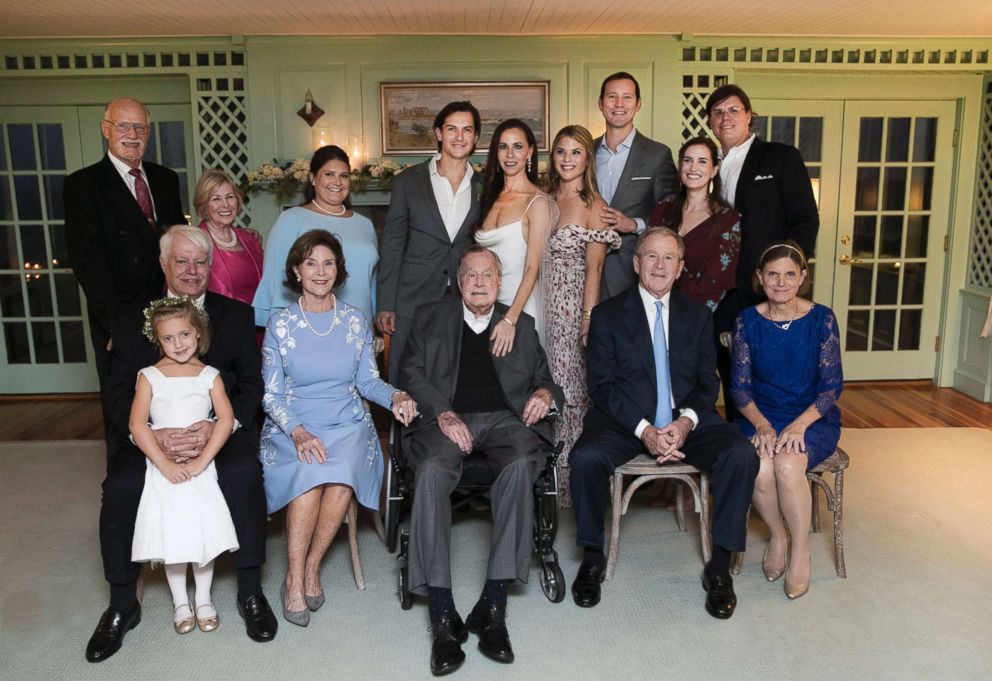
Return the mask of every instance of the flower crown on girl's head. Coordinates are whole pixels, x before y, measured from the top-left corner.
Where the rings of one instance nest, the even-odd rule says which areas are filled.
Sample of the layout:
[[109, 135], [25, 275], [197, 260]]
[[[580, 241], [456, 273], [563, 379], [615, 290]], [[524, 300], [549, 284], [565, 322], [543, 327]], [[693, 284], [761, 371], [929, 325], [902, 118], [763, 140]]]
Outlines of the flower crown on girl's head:
[[152, 324], [152, 315], [158, 308], [165, 307], [177, 307], [189, 305], [196, 311], [205, 324], [209, 324], [209, 317], [206, 311], [195, 302], [190, 296], [182, 295], [161, 298], [150, 302], [143, 312], [145, 320], [142, 331], [146, 338], [152, 343], [156, 343], [155, 329]]

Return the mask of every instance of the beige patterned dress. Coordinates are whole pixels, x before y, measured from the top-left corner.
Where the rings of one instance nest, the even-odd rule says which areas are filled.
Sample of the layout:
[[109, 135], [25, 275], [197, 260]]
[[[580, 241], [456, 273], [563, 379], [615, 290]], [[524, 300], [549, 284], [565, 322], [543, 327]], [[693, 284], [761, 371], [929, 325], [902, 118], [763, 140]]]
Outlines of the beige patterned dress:
[[586, 248], [588, 243], [605, 243], [610, 251], [621, 246], [621, 236], [614, 230], [589, 229], [575, 224], [566, 224], [555, 230], [549, 238], [542, 265], [542, 288], [544, 293], [545, 347], [553, 379], [563, 390], [566, 402], [554, 425], [555, 439], [564, 441], [563, 453], [557, 464], [559, 479], [559, 500], [562, 507], [570, 507], [568, 456], [582, 430], [582, 421], [588, 407], [586, 384], [585, 350], [581, 337]]

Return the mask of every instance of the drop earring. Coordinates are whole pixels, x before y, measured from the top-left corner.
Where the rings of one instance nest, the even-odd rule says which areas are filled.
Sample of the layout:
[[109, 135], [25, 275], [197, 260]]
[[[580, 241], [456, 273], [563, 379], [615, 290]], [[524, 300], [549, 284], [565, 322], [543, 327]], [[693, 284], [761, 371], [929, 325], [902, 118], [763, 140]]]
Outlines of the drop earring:
[[531, 173], [532, 161], [531, 157], [528, 157], [526, 164], [526, 170], [529, 175], [530, 171]]

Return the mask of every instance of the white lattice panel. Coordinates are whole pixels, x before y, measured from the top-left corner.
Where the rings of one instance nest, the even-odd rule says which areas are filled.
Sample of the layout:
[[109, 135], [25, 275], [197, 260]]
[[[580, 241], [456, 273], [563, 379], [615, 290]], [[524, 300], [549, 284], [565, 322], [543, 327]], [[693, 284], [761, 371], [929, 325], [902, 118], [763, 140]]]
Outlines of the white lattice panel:
[[210, 168], [221, 168], [238, 182], [248, 174], [248, 133], [245, 96], [242, 82], [239, 90], [230, 89], [239, 79], [214, 78], [207, 81], [198, 78], [198, 93], [196, 101], [200, 171]]
[[692, 75], [683, 75], [682, 90], [682, 118], [683, 122], [682, 139], [683, 143], [696, 136], [711, 136], [708, 125], [705, 104], [710, 93], [718, 87], [726, 84], [730, 81], [727, 75], [697, 74]]
[[976, 207], [972, 235], [971, 255], [968, 280], [969, 284], [992, 289], [992, 79], [986, 82], [983, 104], [982, 130], [976, 181]]

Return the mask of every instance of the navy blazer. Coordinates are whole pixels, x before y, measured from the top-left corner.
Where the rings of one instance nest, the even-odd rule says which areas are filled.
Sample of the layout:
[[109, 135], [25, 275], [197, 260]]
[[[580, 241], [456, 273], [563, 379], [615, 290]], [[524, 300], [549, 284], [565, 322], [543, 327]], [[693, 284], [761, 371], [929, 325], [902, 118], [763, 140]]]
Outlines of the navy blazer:
[[759, 256], [769, 243], [789, 238], [795, 240], [803, 249], [807, 257], [813, 257], [819, 225], [819, 216], [808, 173], [802, 157], [796, 148], [785, 144], [763, 141], [755, 137], [742, 166], [735, 193], [735, 208], [741, 215], [741, 247], [737, 272], [737, 288], [745, 306], [756, 302], [751, 286], [752, 274], [756, 267]]
[[[632, 286], [628, 292], [605, 301], [593, 309], [587, 345], [587, 384], [591, 405], [584, 422], [585, 427], [617, 429], [632, 436], [641, 420], [653, 421], [657, 405], [656, 374], [652, 338], [638, 286]], [[678, 290], [672, 290], [670, 299], [668, 344], [671, 385], [675, 403], [674, 413], [683, 408], [693, 408], [699, 419], [699, 428], [722, 421], [714, 408], [720, 384], [717, 374], [712, 315], [707, 308]]]

